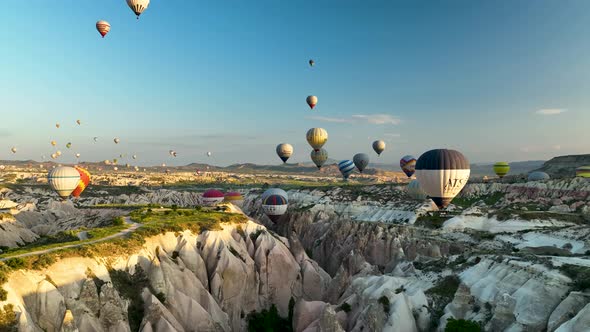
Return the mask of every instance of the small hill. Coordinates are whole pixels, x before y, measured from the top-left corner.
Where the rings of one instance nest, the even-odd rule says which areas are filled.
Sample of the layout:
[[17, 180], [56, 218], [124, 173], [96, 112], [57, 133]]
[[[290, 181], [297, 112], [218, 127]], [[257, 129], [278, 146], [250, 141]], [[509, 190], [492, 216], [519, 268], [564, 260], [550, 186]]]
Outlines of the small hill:
[[[526, 174], [543, 166], [546, 161], [538, 160], [532, 160], [534, 161], [509, 162], [510, 166], [510, 170], [509, 175], [513, 175]], [[471, 177], [495, 176], [493, 169], [493, 163], [477, 163], [470, 165], [471, 169]]]
[[584, 154], [582, 155], [573, 155], [561, 156], [555, 157], [550, 160], [546, 162], [539, 168], [537, 170], [545, 172], [549, 174], [553, 178], [575, 177], [575, 169], [581, 166], [586, 166], [590, 165], [590, 154]]

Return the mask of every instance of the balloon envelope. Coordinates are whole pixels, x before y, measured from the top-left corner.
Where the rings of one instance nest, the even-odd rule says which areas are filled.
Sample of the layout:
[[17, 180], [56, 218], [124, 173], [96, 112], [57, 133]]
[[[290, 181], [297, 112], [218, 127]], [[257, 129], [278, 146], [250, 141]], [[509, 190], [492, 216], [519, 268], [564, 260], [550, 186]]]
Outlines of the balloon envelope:
[[114, 138], [114, 140], [113, 140], [115, 144], [117, 144], [121, 141], [120, 140], [119, 138]]
[[498, 162], [493, 165], [493, 170], [498, 177], [502, 178], [509, 172], [510, 168], [509, 164], [506, 162]]
[[284, 163], [290, 158], [293, 152], [293, 148], [292, 145], [286, 143], [282, 143], [278, 145], [277, 144], [276, 151], [277, 154]]
[[549, 180], [550, 178], [550, 177], [547, 173], [539, 171], [537, 171], [530, 173], [528, 176], [528, 181], [538, 181]]
[[439, 208], [443, 208], [447, 206], [457, 194], [461, 191], [468, 181], [470, 173], [470, 168], [468, 160], [459, 151], [446, 149], [433, 149], [422, 154], [416, 163], [416, 175], [422, 189], [434, 202]]
[[379, 155], [385, 150], [386, 145], [384, 141], [382, 140], [377, 140], [372, 143], [373, 150]]
[[306, 101], [310, 108], [312, 109], [317, 105], [318, 99], [316, 96], [311, 95], [306, 98]]
[[414, 156], [410, 155], [406, 155], [400, 159], [400, 166], [402, 170], [407, 176], [409, 178], [415, 173], [416, 159]]
[[590, 166], [581, 166], [576, 169], [576, 176], [579, 177], [590, 178]]
[[344, 179], [346, 180], [354, 170], [355, 166], [352, 160], [344, 160], [340, 162], [339, 161], [338, 166], [339, 170], [341, 173]]
[[420, 187], [419, 181], [416, 178], [408, 183], [406, 190], [407, 193], [412, 199], [423, 200], [427, 198], [427, 196], [424, 192]]
[[75, 168], [66, 166], [60, 166], [53, 169], [48, 175], [48, 182], [50, 186], [61, 198], [65, 200], [76, 188], [80, 180], [80, 174]]
[[358, 170], [362, 173], [362, 172], [366, 167], [369, 163], [369, 157], [367, 154], [363, 153], [359, 153], [355, 155], [354, 154], [353, 161]]
[[[108, 22], [103, 20], [100, 20], [96, 22], [96, 28], [97, 30], [101, 35], [104, 38], [108, 32], [109, 32], [111, 27], [109, 23]], [[77, 120], [77, 123], [80, 124], [79, 120]]]
[[309, 60], [309, 65], [313, 67], [315, 65], [315, 61], [312, 59]]
[[127, 0], [127, 3], [130, 8], [136, 15], [138, 19], [141, 14], [145, 11], [149, 5], [150, 1], [148, 0]]
[[79, 197], [86, 188], [89, 185], [91, 176], [88, 170], [78, 166], [73, 167], [77, 170], [80, 176], [80, 179], [78, 184], [74, 191], [72, 192], [72, 196], [75, 197]]
[[266, 191], [263, 195], [262, 208], [265, 213], [273, 222], [277, 222], [280, 217], [286, 213], [288, 206], [288, 197], [287, 193], [280, 189], [276, 188], [273, 188]]
[[244, 200], [243, 196], [238, 192], [229, 192], [225, 194], [224, 199], [225, 202], [229, 202], [235, 205], [241, 206]]
[[322, 128], [310, 128], [306, 134], [306, 138], [311, 147], [316, 151], [322, 148], [325, 143], [327, 142], [328, 138], [328, 134], [326, 130]]
[[205, 191], [202, 196], [202, 200], [203, 204], [211, 206], [220, 203], [224, 200], [224, 195], [221, 191], [213, 189], [208, 189], [210, 190]]
[[311, 153], [311, 158], [314, 163], [317, 167], [318, 169], [322, 169], [321, 168], [328, 158], [328, 153], [325, 149], [321, 148], [320, 150], [312, 150]]

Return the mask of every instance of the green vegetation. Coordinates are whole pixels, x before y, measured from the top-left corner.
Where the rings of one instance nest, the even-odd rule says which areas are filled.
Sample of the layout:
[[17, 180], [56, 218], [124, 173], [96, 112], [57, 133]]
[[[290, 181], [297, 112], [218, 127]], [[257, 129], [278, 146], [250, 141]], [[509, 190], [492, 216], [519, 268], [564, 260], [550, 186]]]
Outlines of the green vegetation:
[[342, 303], [338, 308], [338, 309], [343, 311], [347, 313], [351, 311], [352, 308], [351, 308], [350, 304], [349, 304], [346, 302]]
[[430, 212], [424, 215], [418, 217], [415, 223], [416, 227], [417, 226], [433, 229], [440, 229], [446, 220], [447, 220], [455, 216], [451, 215], [437, 211], [438, 212]]
[[425, 294], [431, 298], [432, 302], [432, 309], [431, 330], [436, 330], [438, 323], [440, 319], [444, 313], [444, 309], [448, 303], [452, 301], [457, 290], [460, 284], [460, 280], [456, 275], [452, 275], [444, 278], [436, 285], [425, 292]]
[[292, 332], [292, 323], [290, 319], [286, 319], [279, 316], [278, 311], [274, 303], [269, 310], [265, 309], [262, 312], [258, 313], [255, 311], [251, 312], [247, 317], [248, 327], [248, 332], [273, 332], [277, 331], [286, 332]]
[[458, 320], [450, 317], [447, 321], [447, 324], [445, 328], [445, 332], [480, 332], [483, 330], [480, 323], [474, 321], [461, 319]]
[[18, 322], [16, 317], [16, 313], [14, 312], [14, 308], [12, 304], [7, 304], [2, 308], [0, 308], [0, 331], [5, 332], [18, 332], [18, 325], [17, 327]]
[[578, 291], [582, 291], [590, 289], [590, 267], [581, 266], [568, 264], [564, 264], [559, 267], [560, 271], [572, 279], [572, 286], [573, 290]]
[[114, 218], [112, 221], [112, 225], [115, 226], [121, 226], [125, 224], [125, 218], [122, 216], [121, 216]]
[[381, 304], [386, 315], [388, 315], [390, 311], [390, 303], [389, 298], [385, 296], [381, 296], [378, 300], [379, 303]]
[[544, 211], [527, 211], [517, 210], [501, 209], [489, 214], [494, 217], [500, 221], [505, 221], [511, 219], [519, 219], [527, 221], [536, 220], [548, 220], [553, 219], [566, 222], [570, 222], [578, 224], [586, 224], [586, 221], [582, 215], [573, 213], [564, 213]]
[[121, 296], [129, 300], [130, 302], [128, 309], [128, 320], [132, 331], [138, 331], [144, 315], [144, 302], [141, 293], [144, 288], [149, 288], [149, 281], [147, 275], [138, 263], [135, 267], [135, 272], [132, 276], [123, 271], [115, 270], [109, 270], [109, 274], [114, 287]]

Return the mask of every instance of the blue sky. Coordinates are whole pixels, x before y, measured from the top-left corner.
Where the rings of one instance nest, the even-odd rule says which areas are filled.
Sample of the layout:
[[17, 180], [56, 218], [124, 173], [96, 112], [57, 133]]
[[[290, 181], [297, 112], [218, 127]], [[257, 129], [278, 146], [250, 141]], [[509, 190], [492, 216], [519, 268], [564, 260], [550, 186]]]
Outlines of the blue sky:
[[[0, 31], [0, 108], [4, 119], [0, 123], [0, 159], [37, 159], [52, 154], [51, 139], [57, 140], [67, 163], [78, 151], [84, 160], [114, 159], [121, 153], [138, 155], [140, 164], [207, 162], [223, 165], [241, 162], [280, 163], [274, 148], [280, 142], [290, 142], [296, 149], [291, 161], [308, 161], [311, 149], [304, 138], [310, 127], [325, 127], [330, 137], [325, 147], [333, 159], [351, 159], [356, 152], [371, 152], [371, 142], [381, 137], [389, 146], [378, 162], [396, 163], [403, 154], [419, 155], [428, 149], [442, 147], [459, 149], [473, 162], [548, 159], [555, 155], [587, 153], [590, 93], [590, 2], [584, 0], [562, 1], [481, 0], [415, 1], [310, 1], [174, 1], [154, 0], [138, 21], [123, 0], [89, 1], [5, 0], [0, 15], [5, 28]], [[96, 20], [107, 19], [113, 28], [104, 40], [95, 29]], [[310, 93], [319, 96], [318, 106], [311, 112], [304, 101]], [[174, 160], [167, 153], [171, 148], [179, 153]], [[317, 62], [313, 69], [306, 64], [311, 57]], [[10, 155], [12, 145], [20, 149], [17, 155]], [[73, 142], [73, 150], [66, 152], [65, 143]], [[114, 137], [122, 138], [119, 146], [111, 142]], [[207, 159], [205, 152], [213, 151], [213, 158]]]

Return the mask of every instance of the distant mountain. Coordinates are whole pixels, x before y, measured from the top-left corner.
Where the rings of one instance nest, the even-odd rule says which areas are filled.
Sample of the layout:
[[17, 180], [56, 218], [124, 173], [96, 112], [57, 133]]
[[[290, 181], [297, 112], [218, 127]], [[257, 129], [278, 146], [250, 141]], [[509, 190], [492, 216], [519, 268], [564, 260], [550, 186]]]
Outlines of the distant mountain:
[[[509, 162], [510, 166], [510, 170], [509, 175], [513, 175], [526, 174], [541, 167], [545, 161], [539, 160], [535, 160], [531, 161]], [[471, 176], [474, 177], [492, 176], [496, 176], [493, 170], [493, 163], [476, 163], [470, 165], [471, 169]]]
[[541, 166], [537, 168], [537, 170], [545, 172], [549, 174], [553, 178], [574, 177], [576, 168], [583, 166], [590, 166], [590, 154], [584, 154], [582, 155], [571, 155], [561, 156], [555, 157], [550, 160], [546, 162]]

